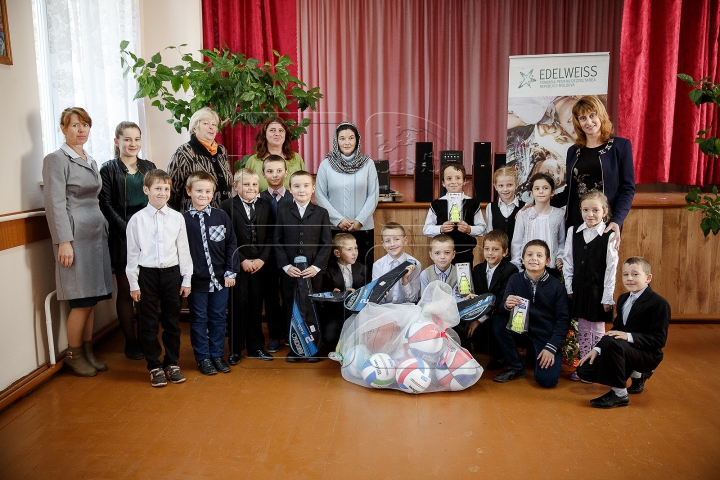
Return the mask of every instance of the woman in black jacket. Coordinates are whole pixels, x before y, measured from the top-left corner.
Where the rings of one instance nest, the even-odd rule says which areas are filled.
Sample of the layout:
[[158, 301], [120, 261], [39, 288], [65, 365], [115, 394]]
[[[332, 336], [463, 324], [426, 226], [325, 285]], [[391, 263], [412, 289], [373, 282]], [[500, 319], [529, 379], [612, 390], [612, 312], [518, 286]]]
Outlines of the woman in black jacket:
[[99, 197], [100, 208], [109, 224], [109, 246], [112, 266], [116, 276], [117, 288], [116, 308], [120, 325], [126, 340], [125, 349], [126, 357], [139, 360], [144, 358], [135, 333], [133, 314], [133, 303], [125, 270], [127, 259], [127, 247], [126, 232], [127, 224], [132, 215], [147, 205], [147, 197], [143, 191], [144, 174], [157, 167], [151, 162], [137, 158], [141, 145], [141, 130], [135, 123], [125, 121], [117, 125], [115, 133], [115, 158], [105, 163], [100, 170], [102, 181], [102, 187]]

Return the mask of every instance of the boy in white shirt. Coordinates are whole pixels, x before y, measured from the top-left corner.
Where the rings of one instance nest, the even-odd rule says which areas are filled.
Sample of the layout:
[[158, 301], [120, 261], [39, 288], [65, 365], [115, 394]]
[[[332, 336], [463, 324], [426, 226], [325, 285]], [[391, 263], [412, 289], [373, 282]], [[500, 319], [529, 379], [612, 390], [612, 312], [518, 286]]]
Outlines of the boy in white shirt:
[[403, 226], [395, 222], [391, 222], [382, 227], [381, 234], [383, 246], [388, 253], [373, 264], [372, 281], [385, 274], [397, 266], [408, 260], [414, 261], [415, 265], [408, 266], [408, 272], [391, 289], [383, 302], [400, 304], [417, 301], [420, 293], [420, 274], [422, 270], [421, 264], [418, 260], [403, 251], [409, 240]]
[[[179, 320], [181, 304], [180, 296], [186, 297], [190, 294], [193, 265], [189, 249], [185, 221], [182, 214], [168, 207], [167, 202], [170, 196], [172, 179], [164, 170], [155, 169], [145, 174], [143, 190], [148, 197], [148, 205], [130, 218], [127, 229], [127, 263], [126, 272], [130, 287], [130, 295], [137, 305], [138, 313], [138, 336], [151, 376], [151, 386], [156, 387], [166, 386], [168, 378], [172, 383], [181, 383], [186, 380], [177, 364], [180, 351], [180, 333]], [[158, 318], [157, 301], [161, 301], [162, 312], [161, 319], [163, 330], [162, 338], [166, 353], [162, 363], [159, 358], [163, 350], [158, 340]]]

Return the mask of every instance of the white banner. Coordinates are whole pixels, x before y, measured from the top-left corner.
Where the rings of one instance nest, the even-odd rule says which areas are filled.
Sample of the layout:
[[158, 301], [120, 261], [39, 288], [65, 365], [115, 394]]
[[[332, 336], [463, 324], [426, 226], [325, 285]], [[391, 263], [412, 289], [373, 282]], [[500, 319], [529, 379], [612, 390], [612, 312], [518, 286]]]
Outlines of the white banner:
[[528, 179], [541, 171], [550, 174], [556, 181], [556, 194], [566, 187], [566, 154], [576, 137], [572, 121], [572, 107], [582, 95], [597, 95], [606, 106], [609, 71], [609, 53], [596, 53], [514, 56], [510, 56], [508, 104], [507, 165], [518, 169], [519, 181], [518, 192], [524, 202], [530, 201]]

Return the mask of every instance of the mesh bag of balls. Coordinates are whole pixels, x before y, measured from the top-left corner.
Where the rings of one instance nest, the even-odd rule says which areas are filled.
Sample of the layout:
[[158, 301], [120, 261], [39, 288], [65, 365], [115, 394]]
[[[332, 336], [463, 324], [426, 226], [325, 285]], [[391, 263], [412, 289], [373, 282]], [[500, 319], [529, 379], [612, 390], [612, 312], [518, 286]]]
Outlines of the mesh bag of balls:
[[426, 289], [418, 305], [406, 304], [402, 305], [388, 304], [383, 305], [369, 304], [358, 314], [351, 317], [345, 322], [337, 350], [337, 358], [342, 364], [341, 372], [345, 380], [365, 387], [379, 389], [394, 389], [413, 394], [443, 391], [457, 391], [465, 389], [476, 383], [484, 370], [467, 350], [461, 347], [459, 338], [452, 328], [460, 321], [454, 298], [449, 286], [441, 282], [432, 282]]

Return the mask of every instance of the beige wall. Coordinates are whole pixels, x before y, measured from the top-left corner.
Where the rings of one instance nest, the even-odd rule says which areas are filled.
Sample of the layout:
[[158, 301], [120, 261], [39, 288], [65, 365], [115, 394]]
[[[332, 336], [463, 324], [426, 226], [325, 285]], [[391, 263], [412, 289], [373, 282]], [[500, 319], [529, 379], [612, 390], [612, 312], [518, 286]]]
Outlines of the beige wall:
[[[163, 58], [163, 63], [173, 66], [179, 63], [180, 57], [176, 50], [163, 50], [169, 46], [188, 45], [181, 50], [185, 53], [197, 52], [202, 46], [201, 0], [155, 0], [140, 2], [142, 29], [142, 58], [149, 58], [156, 53], [160, 52]], [[172, 125], [165, 122], [172, 117], [168, 111], [161, 112], [146, 100], [145, 104], [147, 125], [148, 159], [152, 161], [160, 168], [166, 168], [171, 156], [180, 145], [189, 140], [189, 135], [183, 130], [183, 134], [178, 134]], [[200, 60], [200, 55], [196, 54], [196, 59]]]
[[[44, 207], [40, 185], [42, 162], [42, 141], [31, 1], [8, 1], [7, 5], [14, 65], [0, 65], [0, 116], [3, 120], [3, 127], [0, 131], [0, 144], [5, 146], [2, 158], [2, 167], [6, 181], [0, 191], [0, 215]], [[0, 336], [4, 344], [0, 352], [0, 391], [48, 362], [44, 307], [45, 296], [55, 289], [54, 264], [50, 239], [0, 252]], [[201, 48], [202, 40], [200, 0], [154, 0], [141, 3], [143, 55], [150, 55], [170, 45], [189, 44], [185, 51], [196, 51]], [[168, 117], [167, 112], [161, 112], [147, 104], [148, 122], [149, 158], [164, 168], [175, 149], [189, 137], [177, 134], [165, 121]], [[116, 318], [113, 302], [102, 302], [96, 310], [95, 329], [101, 328]], [[58, 352], [67, 346], [64, 327], [55, 321], [54, 328]], [[59, 316], [60, 308], [55, 301], [53, 319]], [[172, 61], [172, 55], [164, 52], [165, 58]]]

